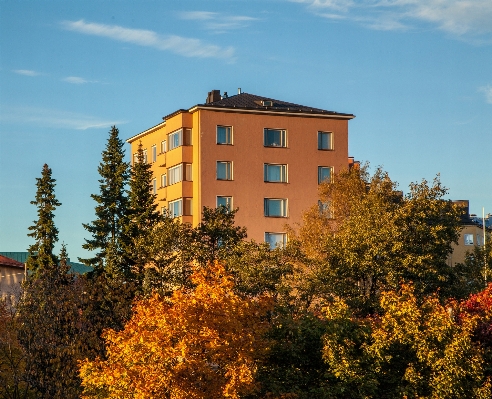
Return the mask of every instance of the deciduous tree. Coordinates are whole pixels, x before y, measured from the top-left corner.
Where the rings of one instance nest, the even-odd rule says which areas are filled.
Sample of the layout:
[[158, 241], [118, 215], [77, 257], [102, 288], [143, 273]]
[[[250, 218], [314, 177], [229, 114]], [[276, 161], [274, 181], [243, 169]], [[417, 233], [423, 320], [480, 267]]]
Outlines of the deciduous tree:
[[263, 297], [252, 299], [234, 293], [231, 278], [222, 266], [214, 264], [193, 273], [192, 280], [196, 287], [193, 291], [182, 289], [175, 291], [169, 301], [156, 295], [136, 303], [133, 317], [121, 332], [107, 331], [105, 335], [108, 345], [108, 360], [84, 361], [81, 370], [85, 398], [163, 398], [176, 399], [186, 397], [192, 399], [214, 399], [222, 397], [237, 398], [254, 390], [257, 363], [268, 346], [262, 337], [266, 326], [263, 319], [270, 308], [270, 299]]

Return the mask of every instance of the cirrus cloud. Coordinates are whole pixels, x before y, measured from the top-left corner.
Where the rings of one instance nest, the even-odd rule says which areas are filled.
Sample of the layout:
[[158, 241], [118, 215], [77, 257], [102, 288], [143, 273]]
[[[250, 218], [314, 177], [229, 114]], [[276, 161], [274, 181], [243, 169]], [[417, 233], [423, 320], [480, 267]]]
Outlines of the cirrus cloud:
[[489, 39], [492, 34], [492, 1], [488, 0], [291, 0], [296, 2], [308, 4], [310, 10], [321, 16], [331, 19], [345, 19], [359, 23], [371, 29], [388, 30], [401, 30], [414, 28], [417, 21], [431, 24], [442, 30], [457, 36], [467, 36], [474, 37], [486, 35]]
[[116, 25], [110, 25], [86, 22], [82, 20], [77, 21], [63, 21], [62, 26], [68, 30], [84, 34], [104, 37], [123, 42], [130, 43], [137, 45], [155, 48], [159, 50], [167, 50], [186, 57], [211, 58], [219, 58], [232, 60], [234, 56], [234, 47], [222, 47], [215, 45], [206, 43], [199, 39], [191, 38], [187, 38], [175, 35], [162, 35], [150, 30], [128, 28]]
[[18, 69], [20, 70], [13, 70], [14, 73], [26, 76], [30, 76], [32, 77], [41, 75], [41, 73], [33, 70]]

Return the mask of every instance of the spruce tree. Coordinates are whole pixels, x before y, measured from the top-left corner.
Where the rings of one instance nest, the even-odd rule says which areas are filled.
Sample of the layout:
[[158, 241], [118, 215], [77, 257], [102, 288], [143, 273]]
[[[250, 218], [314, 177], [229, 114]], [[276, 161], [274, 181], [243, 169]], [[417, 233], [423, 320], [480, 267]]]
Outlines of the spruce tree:
[[161, 219], [161, 215], [157, 210], [157, 205], [155, 201], [157, 196], [152, 191], [153, 187], [152, 182], [153, 176], [150, 164], [146, 163], [143, 152], [142, 143], [140, 143], [137, 153], [137, 158], [132, 168], [128, 194], [129, 203], [127, 216], [124, 229], [125, 255], [125, 263], [129, 265], [133, 271], [139, 275], [147, 261], [148, 255], [144, 244], [146, 239], [153, 229]]
[[53, 252], [54, 246], [58, 239], [58, 230], [55, 226], [54, 221], [54, 209], [62, 204], [56, 199], [54, 191], [56, 180], [52, 178], [52, 171], [47, 164], [43, 164], [41, 178], [36, 178], [36, 182], [37, 190], [35, 200], [30, 203], [37, 206], [38, 220], [34, 221], [34, 225], [30, 226], [28, 236], [35, 238], [35, 243], [28, 248], [29, 256], [27, 266], [32, 272], [37, 273], [40, 269], [57, 267], [57, 259]]
[[[92, 239], [85, 239], [84, 249], [97, 252], [94, 257], [80, 260], [87, 265], [95, 267], [104, 267], [108, 254], [117, 258], [121, 253], [121, 244], [122, 222], [126, 212], [128, 200], [125, 194], [125, 189], [129, 176], [129, 165], [124, 160], [125, 154], [123, 141], [119, 137], [119, 130], [112, 125], [105, 149], [102, 153], [102, 160], [98, 168], [101, 179], [99, 179], [100, 187], [100, 193], [90, 195], [97, 203], [95, 208], [96, 218], [92, 223], [83, 224], [84, 228], [92, 234]], [[108, 253], [109, 246], [112, 250]]]

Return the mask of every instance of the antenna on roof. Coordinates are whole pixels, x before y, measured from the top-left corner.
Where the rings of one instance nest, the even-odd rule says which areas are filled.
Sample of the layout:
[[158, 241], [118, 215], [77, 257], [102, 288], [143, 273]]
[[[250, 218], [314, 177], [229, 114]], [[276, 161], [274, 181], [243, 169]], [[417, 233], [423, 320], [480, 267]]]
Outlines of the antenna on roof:
[[241, 94], [241, 88], [238, 88], [238, 94]]

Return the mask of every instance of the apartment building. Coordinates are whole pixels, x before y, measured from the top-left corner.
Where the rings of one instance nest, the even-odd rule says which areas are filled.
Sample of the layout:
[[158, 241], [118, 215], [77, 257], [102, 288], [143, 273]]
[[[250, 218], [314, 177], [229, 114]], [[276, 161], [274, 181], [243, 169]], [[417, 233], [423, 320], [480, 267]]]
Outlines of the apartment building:
[[172, 215], [194, 226], [200, 222], [203, 206], [212, 207], [224, 205], [232, 209], [239, 208], [236, 218], [236, 224], [247, 227], [249, 238], [270, 243], [272, 247], [278, 245], [283, 246], [287, 240], [285, 224], [294, 225], [300, 222], [303, 212], [317, 202], [318, 184], [354, 162], [348, 156], [348, 122], [354, 115], [335, 112], [277, 100], [239, 91], [237, 95], [230, 96], [217, 90], [209, 92], [205, 103], [195, 105], [188, 109], [180, 109], [164, 117], [162, 122], [128, 139], [131, 146], [132, 162], [135, 162], [138, 145], [142, 143], [146, 163], [151, 163], [154, 176], [153, 185], [160, 210], [168, 209]]

